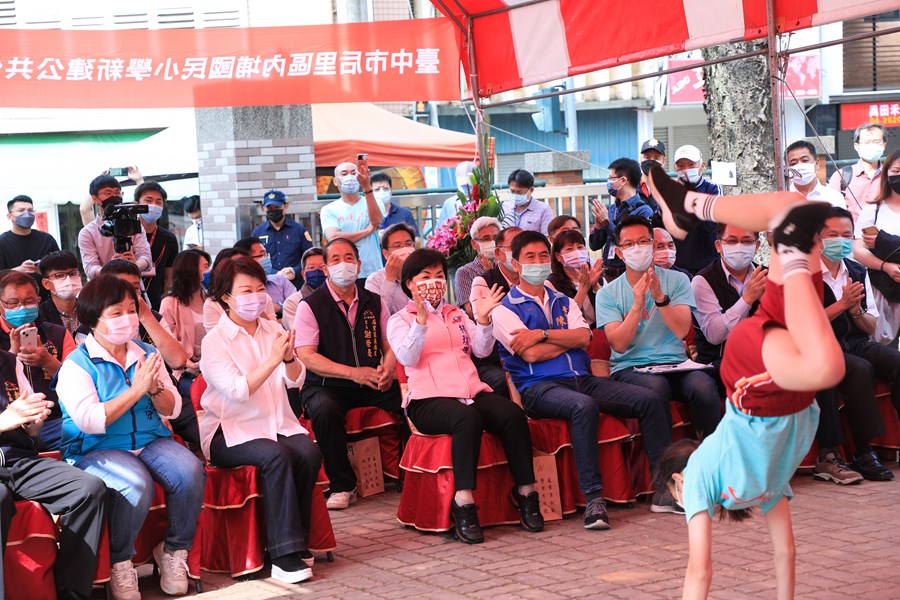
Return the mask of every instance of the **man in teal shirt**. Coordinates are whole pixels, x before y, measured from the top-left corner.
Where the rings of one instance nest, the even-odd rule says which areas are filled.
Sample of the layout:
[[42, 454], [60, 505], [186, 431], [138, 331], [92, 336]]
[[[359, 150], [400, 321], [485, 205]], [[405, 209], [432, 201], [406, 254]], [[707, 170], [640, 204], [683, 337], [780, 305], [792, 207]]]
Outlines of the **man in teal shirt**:
[[625, 262], [625, 277], [619, 277], [600, 289], [596, 298], [597, 326], [604, 328], [612, 350], [610, 364], [612, 379], [649, 388], [666, 400], [675, 399], [689, 404], [692, 422], [699, 437], [704, 438], [714, 431], [721, 417], [720, 397], [714, 379], [702, 370], [684, 370], [663, 374], [637, 372], [637, 368], [661, 365], [675, 365], [688, 360], [684, 340], [692, 328], [691, 311], [696, 305], [688, 276], [676, 271], [656, 267], [653, 263], [653, 229], [648, 219], [631, 215], [622, 219], [616, 229], [617, 246], [615, 252]]

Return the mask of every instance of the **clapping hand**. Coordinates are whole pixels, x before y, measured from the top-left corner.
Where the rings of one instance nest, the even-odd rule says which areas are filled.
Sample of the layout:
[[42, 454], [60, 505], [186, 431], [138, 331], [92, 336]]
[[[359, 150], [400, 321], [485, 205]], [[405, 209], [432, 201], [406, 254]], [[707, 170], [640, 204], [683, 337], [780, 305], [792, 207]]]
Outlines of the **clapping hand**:
[[155, 393], [159, 386], [159, 372], [161, 364], [161, 355], [157, 352], [153, 352], [145, 357], [139, 358], [134, 374], [132, 386], [143, 394]]
[[601, 229], [608, 223], [608, 208], [598, 199], [594, 199], [592, 202], [592, 206], [591, 210], [594, 218], [594, 228]]
[[42, 423], [50, 414], [50, 409], [53, 405], [52, 401], [47, 401], [43, 393], [34, 393], [28, 396], [23, 396], [8, 404], [6, 409], [0, 415], [0, 432], [7, 431], [23, 426], [27, 427]]
[[416, 322], [420, 325], [425, 325], [426, 323], [429, 312], [426, 306], [426, 301], [424, 300], [417, 287], [412, 287], [411, 292], [413, 301], [414, 301], [416, 309]]
[[846, 310], [851, 310], [857, 307], [865, 297], [865, 287], [863, 283], [851, 281], [848, 281], [848, 283], [842, 287], [842, 296], [841, 301]]
[[633, 287], [633, 309], [642, 310], [646, 305], [646, 293], [650, 285], [650, 274], [653, 270], [650, 270], [643, 275]]

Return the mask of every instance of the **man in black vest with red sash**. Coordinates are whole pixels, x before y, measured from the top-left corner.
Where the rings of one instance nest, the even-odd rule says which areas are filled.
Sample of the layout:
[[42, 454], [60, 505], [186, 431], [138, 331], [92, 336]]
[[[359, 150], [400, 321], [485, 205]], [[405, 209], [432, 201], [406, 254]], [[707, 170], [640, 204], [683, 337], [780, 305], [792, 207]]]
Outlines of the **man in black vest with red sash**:
[[[76, 346], [72, 336], [65, 327], [40, 318], [38, 309], [40, 301], [37, 285], [30, 276], [14, 271], [8, 271], [0, 279], [0, 348], [14, 354], [24, 366], [24, 373], [34, 391], [45, 395], [47, 400], [53, 403], [50, 415], [41, 428], [38, 451], [59, 450], [62, 417], [56, 392], [51, 385], [62, 362]], [[21, 331], [36, 327], [38, 345], [27, 345], [21, 341]]]
[[331, 492], [327, 502], [328, 509], [344, 509], [356, 501], [356, 478], [347, 455], [346, 414], [350, 408], [373, 406], [402, 415], [400, 388], [394, 379], [396, 360], [387, 340], [386, 331], [389, 312], [379, 296], [363, 287], [364, 280], [357, 280], [361, 265], [357, 246], [349, 240], [337, 238], [324, 247], [327, 281], [298, 305], [295, 327], [298, 355], [307, 367], [307, 378], [301, 393], [301, 399], [323, 456]]
[[[872, 439], [884, 434], [885, 428], [875, 399], [875, 377], [890, 382], [894, 407], [900, 410], [900, 353], [897, 349], [875, 343], [869, 339], [875, 328], [877, 313], [873, 302], [867, 302], [867, 276], [865, 267], [851, 259], [854, 226], [851, 213], [842, 208], [833, 207], [820, 232], [823, 248], [821, 257], [824, 288], [824, 305], [839, 344], [844, 353], [846, 374], [838, 386], [818, 393], [816, 397], [821, 410], [817, 439], [820, 452], [813, 474], [815, 478], [840, 484], [855, 483], [865, 479], [883, 481], [893, 479], [893, 473], [882, 464], [870, 445]], [[845, 464], [836, 447], [843, 443], [842, 426], [839, 414], [839, 394], [845, 399], [844, 410], [852, 436], [855, 453], [849, 466]]]

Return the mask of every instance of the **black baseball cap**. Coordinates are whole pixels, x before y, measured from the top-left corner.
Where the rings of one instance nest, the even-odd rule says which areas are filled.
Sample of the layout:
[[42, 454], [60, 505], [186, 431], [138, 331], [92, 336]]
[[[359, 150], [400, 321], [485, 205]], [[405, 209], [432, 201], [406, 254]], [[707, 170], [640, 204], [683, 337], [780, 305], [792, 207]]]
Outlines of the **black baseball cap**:
[[666, 155], [666, 151], [664, 143], [659, 140], [655, 138], [651, 138], [643, 143], [640, 152], [642, 154], [649, 150], [655, 150], [661, 154]]

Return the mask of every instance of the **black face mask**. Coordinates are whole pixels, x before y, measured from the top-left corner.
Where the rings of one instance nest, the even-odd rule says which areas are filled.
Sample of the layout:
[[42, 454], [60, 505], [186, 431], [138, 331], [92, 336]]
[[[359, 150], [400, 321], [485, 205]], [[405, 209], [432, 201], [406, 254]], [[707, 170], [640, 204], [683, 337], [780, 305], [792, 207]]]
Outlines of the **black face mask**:
[[890, 187], [894, 193], [900, 195], [900, 175], [894, 175], [888, 177], [888, 183]]
[[273, 210], [267, 212], [266, 215], [267, 219], [272, 222], [278, 222], [282, 220], [284, 216], [284, 210]]

